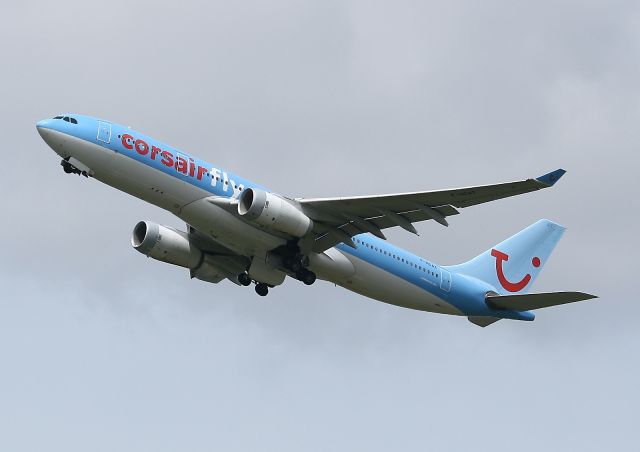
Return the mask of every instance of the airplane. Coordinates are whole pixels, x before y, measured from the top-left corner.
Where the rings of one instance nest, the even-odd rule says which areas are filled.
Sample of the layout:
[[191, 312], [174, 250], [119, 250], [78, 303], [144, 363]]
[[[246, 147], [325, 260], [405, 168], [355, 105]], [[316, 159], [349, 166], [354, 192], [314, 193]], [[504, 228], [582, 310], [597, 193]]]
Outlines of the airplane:
[[186, 223], [186, 232], [146, 220], [138, 222], [133, 229], [131, 241], [133, 248], [148, 257], [188, 269], [192, 278], [212, 283], [228, 280], [240, 286], [254, 285], [257, 295], [266, 296], [270, 289], [282, 284], [287, 276], [309, 285], [320, 279], [373, 299], [405, 308], [467, 317], [472, 323], [484, 327], [502, 319], [533, 321], [536, 309], [590, 299], [596, 296], [580, 292], [528, 293], [566, 228], [548, 220], [540, 220], [467, 262], [450, 266], [441, 266], [386, 242], [383, 230], [396, 226], [418, 235], [413, 223], [430, 220], [448, 227], [448, 217], [459, 214], [458, 209], [551, 187], [565, 174], [559, 169], [539, 177], [519, 181], [444, 190], [365, 196], [326, 198], [292, 198], [284, 196], [127, 127], [105, 120], [78, 114], [63, 114], [37, 122], [36, 127], [44, 142], [59, 155], [64, 172], [95, 179], [171, 212]]

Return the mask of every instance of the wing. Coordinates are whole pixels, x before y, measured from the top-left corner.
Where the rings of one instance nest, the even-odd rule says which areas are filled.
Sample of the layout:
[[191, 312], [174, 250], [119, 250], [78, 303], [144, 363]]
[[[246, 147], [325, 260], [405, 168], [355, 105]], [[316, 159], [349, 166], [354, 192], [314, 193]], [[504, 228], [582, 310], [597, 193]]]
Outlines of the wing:
[[382, 229], [399, 226], [413, 233], [418, 234], [412, 223], [427, 220], [433, 220], [445, 226], [449, 225], [445, 218], [459, 213], [457, 209], [547, 188], [555, 184], [566, 171], [559, 169], [537, 178], [497, 184], [444, 190], [371, 196], [307, 199], [297, 199], [303, 210], [314, 222], [315, 243], [311, 246], [315, 252], [321, 252], [343, 242], [350, 246], [355, 247], [351, 237], [367, 231], [385, 240]]

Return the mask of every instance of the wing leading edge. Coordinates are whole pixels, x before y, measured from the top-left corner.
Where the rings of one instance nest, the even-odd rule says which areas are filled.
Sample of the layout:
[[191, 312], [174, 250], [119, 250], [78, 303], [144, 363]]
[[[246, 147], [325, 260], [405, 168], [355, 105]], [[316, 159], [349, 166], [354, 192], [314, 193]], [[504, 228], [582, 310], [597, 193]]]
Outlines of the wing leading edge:
[[371, 233], [381, 238], [385, 238], [382, 230], [390, 227], [399, 226], [408, 231], [417, 234], [413, 223], [426, 220], [433, 220], [445, 226], [449, 225], [445, 217], [458, 214], [458, 209], [535, 191], [553, 186], [565, 173], [562, 168], [536, 178], [496, 184], [443, 190], [370, 196], [306, 199], [297, 199], [306, 215], [314, 220], [315, 241], [313, 251], [322, 252], [342, 242], [350, 246], [355, 247], [351, 237], [366, 232]]

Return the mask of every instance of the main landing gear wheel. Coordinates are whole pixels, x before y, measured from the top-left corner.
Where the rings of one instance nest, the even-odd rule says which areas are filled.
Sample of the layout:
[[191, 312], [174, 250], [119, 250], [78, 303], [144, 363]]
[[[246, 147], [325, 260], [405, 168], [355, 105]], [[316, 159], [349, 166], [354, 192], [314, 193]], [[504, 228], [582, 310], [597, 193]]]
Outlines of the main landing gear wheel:
[[316, 280], [316, 274], [313, 272], [306, 270], [299, 276], [301, 280], [304, 284], [309, 285], [313, 285]]
[[255, 285], [255, 290], [258, 295], [265, 297], [268, 293], [269, 288], [268, 288], [267, 284], [263, 283], [259, 283]]
[[296, 273], [303, 269], [304, 265], [302, 258], [291, 256], [292, 257], [287, 257], [284, 262], [285, 267]]
[[246, 286], [245, 287], [250, 285], [252, 281], [251, 277], [246, 273], [242, 273], [238, 275], [238, 281], [242, 286]]

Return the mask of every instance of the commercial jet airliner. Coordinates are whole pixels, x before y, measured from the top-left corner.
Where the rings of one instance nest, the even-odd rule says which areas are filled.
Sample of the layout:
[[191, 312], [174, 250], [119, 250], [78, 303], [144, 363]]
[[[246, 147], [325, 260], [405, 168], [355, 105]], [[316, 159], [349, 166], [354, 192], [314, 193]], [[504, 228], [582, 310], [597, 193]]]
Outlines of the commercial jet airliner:
[[540, 220], [466, 263], [450, 266], [441, 266], [390, 244], [382, 233], [384, 229], [397, 226], [417, 235], [414, 223], [429, 219], [447, 227], [447, 217], [458, 214], [458, 209], [553, 186], [566, 171], [559, 169], [537, 178], [505, 183], [444, 190], [370, 196], [307, 199], [286, 197], [129, 128], [109, 121], [76, 114], [65, 114], [36, 123], [37, 130], [45, 142], [62, 158], [61, 164], [64, 172], [95, 179], [171, 212], [186, 223], [186, 232], [149, 221], [141, 221], [134, 226], [131, 242], [134, 249], [149, 257], [188, 269], [191, 277], [216, 284], [226, 279], [240, 286], [255, 284], [256, 293], [263, 297], [273, 288], [282, 284], [287, 276], [311, 286], [318, 278], [379, 301], [412, 309], [467, 317], [472, 323], [484, 327], [502, 319], [532, 321], [535, 316], [532, 310], [596, 297], [582, 292], [528, 293], [531, 287], [564, 231], [564, 227], [548, 220]]

